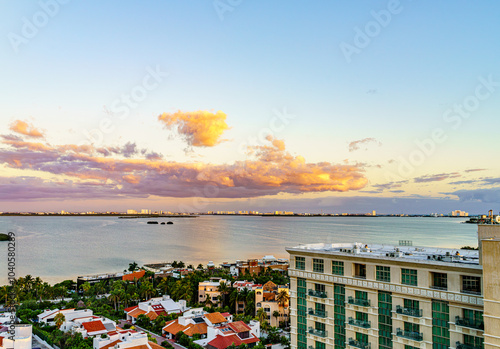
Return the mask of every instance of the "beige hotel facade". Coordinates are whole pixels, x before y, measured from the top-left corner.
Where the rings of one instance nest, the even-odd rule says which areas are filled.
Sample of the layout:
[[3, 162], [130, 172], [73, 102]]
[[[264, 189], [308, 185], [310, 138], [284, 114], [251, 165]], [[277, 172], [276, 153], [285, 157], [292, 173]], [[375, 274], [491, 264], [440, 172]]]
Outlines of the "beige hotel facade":
[[296, 349], [377, 349], [412, 349], [416, 348], [429, 349], [500, 349], [500, 224], [478, 225], [478, 236], [479, 250], [465, 250], [441, 248], [413, 247], [409, 241], [401, 241], [398, 246], [378, 245], [358, 243], [323, 244], [310, 244], [286, 249], [290, 255], [290, 288], [291, 348]]

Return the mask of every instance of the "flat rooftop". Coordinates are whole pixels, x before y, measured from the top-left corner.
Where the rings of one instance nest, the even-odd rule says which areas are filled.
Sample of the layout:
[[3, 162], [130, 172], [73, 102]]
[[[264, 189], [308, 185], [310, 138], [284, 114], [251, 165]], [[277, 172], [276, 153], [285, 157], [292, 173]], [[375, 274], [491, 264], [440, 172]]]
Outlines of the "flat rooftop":
[[300, 245], [295, 247], [287, 248], [287, 251], [302, 251], [323, 253], [335, 255], [344, 255], [388, 259], [401, 259], [416, 262], [432, 262], [455, 263], [475, 265], [479, 265], [479, 250], [448, 249], [450, 248], [431, 247], [404, 246], [392, 245], [368, 244], [355, 242], [357, 243], [338, 243], [332, 244], [320, 243]]

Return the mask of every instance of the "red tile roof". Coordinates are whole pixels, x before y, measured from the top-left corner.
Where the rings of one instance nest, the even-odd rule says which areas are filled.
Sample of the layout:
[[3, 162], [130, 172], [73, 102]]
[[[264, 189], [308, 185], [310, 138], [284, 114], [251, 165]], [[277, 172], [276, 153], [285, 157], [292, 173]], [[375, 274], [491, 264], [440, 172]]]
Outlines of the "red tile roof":
[[157, 313], [153, 311], [149, 311], [149, 312], [145, 314], [150, 320], [155, 320], [158, 316], [158, 314]]
[[219, 335], [214, 339], [207, 344], [218, 349], [225, 349], [232, 344], [236, 346], [238, 346], [244, 343], [248, 343], [246, 344], [253, 343], [261, 341], [257, 338], [253, 336], [242, 340], [236, 334], [225, 336], [223, 336]]
[[251, 328], [242, 321], [236, 321], [238, 322], [229, 323], [228, 326], [236, 332], [239, 333], [243, 332], [247, 332], [251, 330]]
[[171, 321], [166, 323], [165, 326], [164, 328], [163, 326], [163, 331], [174, 335], [178, 333], [179, 331], [183, 331], [188, 327], [186, 326], [180, 325], [178, 322], [178, 320], [173, 320]]
[[224, 322], [228, 321], [227, 320], [221, 313], [217, 312], [213, 313], [205, 314], [205, 318], [207, 318], [212, 324], [216, 324]]
[[124, 312], [128, 313], [129, 312], [137, 308], [138, 308], [137, 304], [136, 306], [129, 307], [124, 309]]
[[138, 309], [135, 309], [129, 313], [127, 314], [134, 318], [136, 318], [140, 315], [142, 314], [146, 314], [146, 311], [145, 311], [141, 309], [137, 308]]
[[183, 331], [185, 334], [191, 337], [192, 336], [195, 334], [207, 334], [207, 329], [208, 327], [206, 323], [201, 323], [197, 324], [190, 324], [190, 326], [188, 326], [186, 330]]
[[145, 270], [140, 270], [142, 271], [135, 272], [128, 274], [122, 276], [122, 280], [125, 281], [134, 281], [134, 277], [135, 279], [139, 279], [145, 275]]
[[99, 321], [91, 321], [82, 323], [83, 328], [84, 327], [88, 334], [93, 333], [91, 332], [106, 331], [106, 329], [102, 322], [103, 321], [97, 320]]
[[227, 312], [223, 312], [225, 313], [221, 313], [221, 315], [227, 318], [227, 317], [231, 316], [231, 314]]
[[149, 341], [148, 343], [151, 348], [152, 349], [163, 349], [165, 348], [153, 342]]

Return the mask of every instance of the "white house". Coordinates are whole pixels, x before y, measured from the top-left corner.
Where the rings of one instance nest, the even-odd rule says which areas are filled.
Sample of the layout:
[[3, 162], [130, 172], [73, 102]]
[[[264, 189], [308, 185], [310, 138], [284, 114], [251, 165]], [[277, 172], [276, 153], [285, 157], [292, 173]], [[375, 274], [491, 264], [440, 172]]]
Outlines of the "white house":
[[93, 344], [94, 349], [108, 348], [119, 349], [130, 349], [134, 348], [149, 349], [165, 349], [159, 345], [152, 342], [148, 341], [148, 337], [146, 333], [142, 332], [138, 332], [133, 330], [123, 330], [108, 333], [107, 337], [101, 338], [100, 336], [94, 337]]
[[142, 302], [135, 306], [124, 309], [126, 316], [127, 321], [132, 321], [130, 322], [135, 323], [139, 315], [143, 314], [147, 316], [152, 320], [153, 320], [160, 315], [165, 315], [174, 313], [181, 314], [189, 309], [185, 300], [180, 300], [176, 302], [167, 295], [163, 295], [163, 297], [152, 298], [148, 301]]

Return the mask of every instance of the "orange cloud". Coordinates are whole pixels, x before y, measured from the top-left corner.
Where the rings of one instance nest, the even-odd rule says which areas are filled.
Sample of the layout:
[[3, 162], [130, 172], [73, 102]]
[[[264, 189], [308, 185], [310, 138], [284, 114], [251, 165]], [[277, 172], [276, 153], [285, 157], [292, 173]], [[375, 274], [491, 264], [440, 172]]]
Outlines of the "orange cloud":
[[182, 135], [190, 146], [201, 147], [211, 147], [223, 142], [220, 138], [223, 133], [229, 128], [226, 122], [226, 114], [220, 111], [214, 113], [207, 111], [183, 112], [179, 111], [173, 114], [165, 113], [158, 116], [158, 120], [163, 123], [166, 128], [171, 130], [176, 129], [178, 133]]
[[19, 120], [15, 120], [10, 126], [10, 130], [14, 131], [14, 132], [35, 138], [42, 138], [45, 136], [31, 124], [28, 124], [27, 122]]
[[[286, 150], [284, 141], [267, 137], [268, 145], [251, 147], [248, 159], [230, 164], [217, 165], [208, 163], [183, 163], [159, 159], [137, 158], [116, 158], [109, 156], [102, 156], [104, 150], [91, 147], [79, 147], [72, 145], [51, 146], [42, 143], [26, 142], [14, 136], [2, 136], [4, 145], [11, 146], [0, 150], [0, 163], [13, 168], [35, 170], [73, 178], [76, 182], [70, 186], [78, 186], [105, 196], [116, 197], [147, 197], [153, 195], [167, 197], [199, 197], [244, 198], [274, 195], [281, 193], [296, 193], [359, 190], [367, 184], [362, 165], [340, 165], [327, 162], [309, 163], [301, 156], [293, 156]], [[87, 185], [89, 180], [99, 180], [91, 185]], [[50, 186], [49, 182], [44, 182], [43, 186]], [[116, 156], [123, 152], [115, 152]]]

